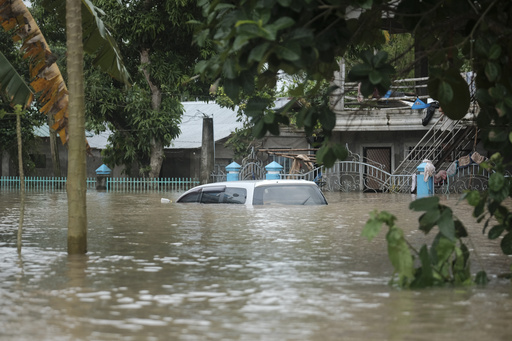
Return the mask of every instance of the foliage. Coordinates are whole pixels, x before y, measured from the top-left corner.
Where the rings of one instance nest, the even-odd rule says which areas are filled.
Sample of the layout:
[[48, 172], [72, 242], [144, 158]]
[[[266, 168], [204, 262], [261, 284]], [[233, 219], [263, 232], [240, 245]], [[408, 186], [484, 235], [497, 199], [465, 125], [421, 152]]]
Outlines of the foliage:
[[254, 123], [246, 112], [247, 106], [247, 102], [254, 98], [260, 99], [266, 101], [266, 106], [264, 110], [268, 115], [272, 115], [275, 101], [275, 91], [272, 89], [265, 89], [256, 93], [251, 96], [244, 96], [244, 99], [237, 106], [225, 93], [223, 87], [216, 88], [212, 87], [213, 92], [211, 94], [215, 96], [216, 103], [220, 106], [230, 108], [233, 110], [237, 109], [237, 119], [239, 122], [243, 122], [243, 127], [235, 130], [225, 143], [225, 145], [233, 150], [235, 159], [241, 159], [248, 155], [250, 148], [254, 146], [255, 138]]
[[[30, 85], [38, 95], [38, 100], [41, 104], [41, 112], [53, 117], [56, 123], [51, 127], [58, 132], [63, 143], [67, 142], [68, 102], [68, 91], [62, 75], [55, 62], [56, 58], [51, 51], [42, 32], [22, 0], [0, 0], [0, 16], [3, 29], [10, 32], [13, 40], [21, 42], [20, 51], [30, 64], [29, 75]], [[99, 16], [100, 12], [89, 0], [82, 0], [81, 5], [83, 9], [82, 23], [83, 27], [84, 50], [95, 55], [94, 64], [125, 82], [128, 78], [115, 43]], [[46, 1], [61, 14], [56, 17], [64, 19], [65, 2], [50, 0]]]
[[[221, 78], [227, 95], [237, 102], [241, 91], [250, 92], [255, 87], [251, 80], [257, 77], [258, 81], [256, 87], [275, 86], [280, 69], [291, 75], [304, 72], [308, 80], [331, 79], [333, 73], [338, 67], [336, 59], [354, 50], [354, 46], [381, 47], [387, 39], [381, 28], [388, 13], [393, 13], [393, 27], [398, 27], [401, 33], [410, 33], [418, 46], [416, 63], [428, 59], [430, 67], [429, 94], [440, 103], [446, 115], [455, 120], [467, 114], [471, 98], [467, 84], [459, 72], [470, 60], [477, 75], [477, 99], [480, 105], [487, 103], [478, 118], [482, 128], [486, 129], [484, 137], [493, 148], [507, 143], [506, 130], [501, 123], [489, 128], [491, 122], [508, 120], [503, 113], [512, 110], [507, 99], [512, 87], [509, 83], [510, 66], [506, 61], [506, 51], [510, 51], [510, 40], [505, 32], [509, 32], [510, 20], [511, 3], [503, 0], [479, 0], [474, 2], [430, 0], [404, 0], [399, 2], [382, 0], [358, 1], [337, 1], [324, 6], [317, 2], [305, 1], [262, 0], [256, 1], [243, 0], [235, 4], [229, 1], [209, 2], [205, 0], [199, 2], [204, 8], [205, 21], [197, 22], [198, 30], [194, 41], [201, 46], [213, 40], [217, 54], [199, 63], [197, 69], [204, 77]], [[362, 94], [367, 96], [375, 89], [388, 89], [393, 72], [386, 53], [380, 52], [371, 55], [363, 48], [362, 63], [351, 71], [352, 80], [362, 81]], [[257, 127], [258, 135], [276, 131], [275, 126], [284, 121], [279, 114]], [[328, 110], [319, 107], [317, 115], [321, 117], [334, 115]], [[336, 160], [328, 157], [324, 162], [328, 167]], [[265, 116], [261, 111], [253, 116]], [[312, 120], [307, 120], [305, 124], [313, 124]]]
[[395, 77], [398, 79], [405, 78], [414, 78], [414, 68], [415, 64], [414, 55], [414, 40], [410, 33], [403, 33], [401, 34], [389, 34], [389, 38], [386, 43], [382, 45], [381, 50], [386, 51], [390, 59], [390, 63], [396, 71]]
[[[491, 154], [499, 152], [504, 161], [500, 164], [498, 155], [488, 167], [494, 167], [487, 191], [468, 193], [467, 198], [475, 208], [473, 214], [488, 226], [491, 217], [500, 223], [489, 230], [488, 234], [492, 239], [503, 235], [502, 250], [507, 254], [512, 251], [509, 242], [512, 238], [510, 224], [512, 219], [502, 202], [511, 197], [509, 178], [505, 177], [505, 167], [511, 167], [509, 161], [512, 157], [512, 65], [509, 57], [512, 51], [512, 2], [505, 0], [450, 1], [442, 0], [356, 0], [321, 2], [302, 0], [242, 0], [236, 3], [226, 0], [211, 2], [199, 0], [204, 9], [205, 21], [197, 23], [196, 43], [202, 46], [207, 42], [213, 42], [217, 53], [198, 64], [197, 69], [203, 76], [222, 79], [227, 93], [237, 103], [241, 89], [248, 93], [254, 86], [248, 81], [257, 78], [256, 88], [275, 85], [278, 73], [282, 70], [291, 75], [304, 72], [306, 80], [330, 80], [337, 67], [337, 58], [354, 55], [361, 51], [361, 64], [352, 66], [348, 79], [361, 82], [363, 95], [368, 96], [375, 88], [385, 90], [395, 75], [387, 53], [379, 50], [388, 37], [380, 30], [385, 27], [391, 35], [398, 33], [409, 33], [414, 42], [415, 66], [429, 62], [428, 94], [439, 103], [446, 116], [456, 120], [467, 115], [471, 104], [477, 104], [476, 121], [484, 148]], [[319, 121], [328, 137], [324, 140], [324, 163], [327, 167], [344, 154], [335, 151], [337, 144], [329, 138], [333, 114], [326, 105], [309, 109], [304, 108], [302, 124], [309, 130]], [[451, 282], [465, 282], [465, 251], [455, 234], [456, 245], [443, 231], [439, 238], [439, 243], [449, 241], [451, 256], [456, 257], [457, 275], [452, 273]], [[255, 106], [252, 115], [265, 123], [258, 126], [259, 134], [276, 131], [275, 126], [283, 122], [282, 115], [268, 116]], [[425, 219], [435, 212], [439, 214], [440, 229], [451, 231], [450, 219], [458, 226], [448, 209], [438, 206], [427, 210]], [[460, 72], [471, 70], [476, 74], [474, 88], [470, 88]], [[402, 251], [401, 236], [392, 228], [393, 239]], [[412, 285], [416, 277], [410, 279], [408, 272], [401, 272], [401, 279]], [[427, 267], [426, 253], [419, 251], [420, 261]], [[304, 92], [298, 87], [295, 97], [304, 98]]]
[[[123, 122], [118, 123], [109, 138], [110, 145], [102, 152], [104, 158], [104, 162], [109, 165], [123, 164], [128, 166], [125, 171], [130, 175], [131, 169], [131, 165], [137, 164], [142, 165], [140, 171], [141, 175], [150, 170], [143, 167], [149, 163], [150, 146], [148, 142], [152, 137], [168, 145], [180, 133], [178, 125], [181, 120], [183, 109], [182, 105], [176, 98], [170, 97], [164, 98], [160, 112], [151, 111], [149, 102], [150, 98], [146, 90], [139, 88], [136, 84], [128, 91], [122, 93], [125, 95], [122, 112], [122, 116]], [[111, 123], [109, 127], [114, 127]]]
[[[467, 201], [470, 205], [474, 206], [473, 215], [479, 222], [484, 221], [483, 233], [487, 233], [489, 239], [494, 240], [500, 239], [500, 246], [503, 253], [507, 255], [512, 255], [512, 212], [502, 203], [508, 198], [512, 197], [512, 182], [509, 176], [504, 176], [506, 165], [500, 153], [495, 153], [489, 160], [482, 163], [480, 166], [492, 172], [488, 182], [489, 188], [486, 192], [471, 191], [466, 194]], [[489, 229], [491, 223], [495, 224]]]
[[24, 80], [17, 72], [10, 62], [6, 58], [0, 51], [0, 94], [5, 97], [11, 105], [19, 104], [27, 108], [31, 103], [33, 99], [33, 93]]
[[437, 226], [438, 230], [430, 247], [423, 245], [418, 251], [405, 240], [403, 231], [395, 225], [396, 217], [385, 211], [379, 212], [373, 211], [361, 234], [371, 240], [379, 233], [383, 223], [389, 227], [386, 236], [388, 246], [388, 255], [398, 277], [396, 285], [402, 288], [422, 288], [434, 286], [457, 285], [469, 285], [474, 283], [485, 284], [487, 280], [486, 272], [480, 271], [474, 280], [470, 272], [469, 250], [462, 240], [468, 236], [464, 226], [460, 220], [454, 216], [452, 210], [448, 207], [439, 203], [439, 197], [427, 197], [411, 202], [410, 209], [417, 211], [424, 212], [419, 219], [419, 229], [427, 235]]
[[[7, 97], [3, 89], [0, 93], [0, 154], [5, 151], [10, 155], [11, 163], [12, 161], [14, 166], [18, 164], [18, 155], [16, 139], [16, 120], [13, 114], [12, 103], [26, 103], [25, 99], [18, 101], [13, 97]], [[18, 50], [7, 33], [0, 31], [0, 46], [1, 54], [7, 59], [0, 64], [0, 69], [5, 70], [11, 73], [12, 77], [20, 79], [13, 83], [26, 88], [25, 93], [29, 93], [31, 91], [23, 80], [28, 74], [27, 63], [22, 58]], [[22, 134], [24, 170], [25, 174], [30, 174], [35, 166], [29, 155], [34, 151], [35, 139], [33, 128], [42, 125], [44, 117], [40, 115], [34, 107], [29, 107], [26, 112], [21, 118], [21, 128]], [[13, 102], [10, 98], [14, 98]], [[17, 165], [14, 169], [18, 169]]]
[[[383, 42], [385, 39], [380, 29], [370, 25], [363, 30], [356, 29], [354, 20], [345, 20], [337, 13], [343, 13], [348, 8], [338, 10], [330, 6], [322, 7], [317, 2], [269, 0], [271, 1], [240, 1], [236, 5], [228, 1], [198, 2], [204, 9], [205, 18], [203, 22], [196, 22], [199, 29], [194, 41], [200, 46], [204, 46], [207, 42], [214, 41], [217, 53], [208, 60], [200, 61], [195, 69], [200, 73], [213, 79], [221, 78], [226, 94], [238, 103], [241, 92], [250, 93], [256, 88], [252, 80], [257, 77], [256, 89], [265, 87], [274, 88], [280, 71], [293, 75], [305, 69], [306, 80], [319, 81], [330, 79], [337, 68], [336, 58], [343, 55], [348, 47], [362, 40], [369, 43]], [[295, 101], [286, 106], [283, 111], [272, 115], [262, 112], [265, 102], [254, 100], [247, 103], [248, 111], [255, 123], [256, 136], [263, 136], [268, 132], [277, 134], [279, 124], [287, 124], [288, 120], [283, 113], [292, 108]], [[329, 107], [328, 96], [323, 96], [324, 103], [317, 110], [313, 107], [302, 107], [299, 116], [303, 117], [300, 121], [308, 131], [314, 129], [318, 120], [323, 127], [328, 138], [334, 125], [334, 114]], [[332, 165], [336, 158], [345, 156], [326, 137], [322, 161], [328, 166]], [[369, 16], [363, 13], [364, 21], [373, 22], [376, 12]], [[301, 93], [300, 98], [307, 98], [303, 86], [296, 90]], [[319, 83], [315, 90], [321, 89]]]
[[[15, 165], [14, 169], [18, 170], [18, 155], [16, 129], [16, 118], [14, 114], [14, 109], [6, 105], [0, 100], [0, 154], [5, 151], [10, 155], [10, 160], [14, 166]], [[23, 149], [22, 150], [23, 155], [22, 156], [24, 171], [25, 174], [31, 174], [35, 167], [35, 165], [30, 155], [34, 153], [36, 138], [34, 135], [34, 127], [41, 125], [41, 115], [32, 109], [21, 116], [21, 132]]]
[[[143, 174], [147, 173], [151, 152], [150, 140], [154, 140], [166, 147], [179, 133], [178, 125], [183, 111], [180, 100], [208, 96], [209, 85], [193, 77], [195, 60], [204, 52], [190, 44], [192, 37], [192, 28], [185, 22], [198, 16], [200, 11], [192, 0], [174, 1], [124, 1], [108, 0], [99, 0], [95, 2], [106, 12], [105, 21], [120, 38], [118, 42], [133, 82], [132, 89], [126, 89], [93, 69], [86, 68], [86, 90], [88, 121], [88, 127], [98, 132], [106, 129], [105, 121], [112, 132], [110, 140], [111, 146], [103, 151], [104, 160], [109, 166], [124, 165], [128, 173], [134, 164], [142, 168], [138, 171]], [[148, 50], [149, 62], [141, 62], [141, 50]]]
[[[104, 20], [105, 12], [90, 0], [81, 0], [82, 32], [83, 44], [84, 52], [94, 56], [92, 63], [94, 67], [98, 67], [112, 77], [126, 84], [129, 84], [129, 75], [124, 64], [119, 48], [108, 26], [105, 25]], [[47, 36], [57, 40], [63, 40], [65, 33], [64, 29], [66, 17], [66, 11], [65, 1], [57, 0], [32, 0], [34, 6], [41, 13], [38, 13], [44, 26], [46, 32], [50, 34]], [[54, 21], [50, 22], [46, 17], [46, 13], [50, 14]]]

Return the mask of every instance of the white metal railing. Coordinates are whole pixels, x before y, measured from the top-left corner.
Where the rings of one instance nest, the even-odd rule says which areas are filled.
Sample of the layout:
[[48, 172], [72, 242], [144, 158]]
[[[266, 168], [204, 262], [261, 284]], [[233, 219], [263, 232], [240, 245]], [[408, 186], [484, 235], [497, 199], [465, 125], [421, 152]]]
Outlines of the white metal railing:
[[[455, 136], [462, 133], [467, 130], [468, 126], [463, 124], [460, 120], [454, 121], [441, 116], [422, 138], [409, 152], [403, 159], [401, 163], [397, 166], [393, 172], [393, 174], [411, 174], [415, 172], [416, 168], [424, 159], [428, 159], [434, 162], [439, 159], [443, 152], [444, 146], [449, 144]], [[459, 146], [459, 150], [465, 148], [470, 141], [467, 139], [462, 141], [463, 145]], [[421, 154], [420, 158], [414, 157], [415, 154]], [[427, 149], [423, 148], [427, 145]], [[460, 156], [459, 154], [454, 157]]]
[[[411, 193], [413, 182], [413, 177], [417, 176], [415, 172], [411, 174], [392, 174], [382, 169], [381, 167], [359, 161], [338, 161], [330, 168], [319, 167], [308, 172], [292, 174], [280, 174], [281, 179], [302, 179], [316, 182], [324, 191], [341, 191], [345, 192], [358, 191], [390, 192], [399, 193]], [[469, 166], [458, 168], [455, 174], [448, 176], [446, 180], [440, 183], [435, 186], [436, 193], [460, 193], [464, 190], [469, 189], [476, 189], [481, 190], [487, 188], [487, 180], [490, 174], [485, 170], [481, 169], [478, 164], [470, 164]]]
[[[384, 94], [380, 94], [376, 97], [368, 98], [362, 98], [358, 91], [358, 82], [345, 82], [343, 77], [336, 71], [334, 82], [339, 88], [332, 93], [331, 98], [331, 103], [336, 110], [359, 110], [362, 103], [371, 106], [383, 101]], [[410, 108], [410, 103], [414, 102], [418, 97], [426, 102], [428, 95], [419, 95], [427, 86], [428, 77], [419, 77], [417, 78], [407, 78], [394, 81], [390, 88], [395, 94], [386, 100], [397, 102], [398, 106], [391, 108], [379, 108], [383, 110], [390, 109], [395, 110], [400, 107], [406, 108]]]
[[411, 175], [393, 175], [386, 171], [379, 164], [378, 166], [360, 161], [338, 161], [330, 168], [318, 167], [308, 172], [291, 174], [280, 174], [281, 179], [302, 179], [316, 182], [318, 184], [327, 191], [381, 191], [385, 192], [389, 191], [402, 192], [409, 191], [411, 184]]
[[[378, 96], [370, 98], [364, 98], [360, 95], [357, 82], [345, 82], [345, 69], [343, 61], [340, 65], [340, 72], [334, 72], [334, 77], [333, 84], [339, 87], [332, 93], [330, 100], [331, 104], [336, 111], [341, 110], [360, 110], [361, 104], [365, 104], [369, 106], [377, 105], [377, 102], [383, 102], [385, 94], [378, 94]], [[391, 108], [378, 108], [384, 110], [388, 109], [395, 110], [400, 107], [410, 108], [410, 103], [414, 102], [417, 97], [426, 102], [429, 97], [426, 90], [427, 86], [428, 77], [419, 77], [415, 78], [409, 78], [394, 80], [389, 88], [393, 92], [392, 97], [386, 99], [392, 101], [396, 104], [402, 104], [399, 106], [395, 106]], [[474, 92], [475, 73], [471, 72], [461, 73], [461, 75], [468, 84], [471, 92]]]

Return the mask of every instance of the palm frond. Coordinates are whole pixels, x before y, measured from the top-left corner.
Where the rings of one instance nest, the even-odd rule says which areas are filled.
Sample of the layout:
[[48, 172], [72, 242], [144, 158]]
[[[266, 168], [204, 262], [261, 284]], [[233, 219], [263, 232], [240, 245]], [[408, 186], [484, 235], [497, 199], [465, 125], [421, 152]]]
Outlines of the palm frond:
[[24, 108], [26, 108], [32, 103], [34, 96], [31, 90], [22, 77], [17, 72], [12, 65], [0, 51], [0, 90], [7, 98], [11, 106], [19, 104]]

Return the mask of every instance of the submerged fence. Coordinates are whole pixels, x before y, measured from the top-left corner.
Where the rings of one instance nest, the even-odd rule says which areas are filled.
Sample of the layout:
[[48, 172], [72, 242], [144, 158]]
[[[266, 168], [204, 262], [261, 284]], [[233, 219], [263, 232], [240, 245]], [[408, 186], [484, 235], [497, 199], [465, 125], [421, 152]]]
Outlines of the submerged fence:
[[[141, 178], [114, 178], [106, 177], [106, 191], [184, 191], [200, 184], [199, 180], [190, 178], [157, 178], [153, 179]], [[38, 191], [41, 190], [64, 190], [66, 186], [67, 177], [24, 177], [25, 189]], [[20, 190], [20, 178], [12, 176], [2, 176], [0, 179], [0, 190]], [[97, 178], [87, 178], [87, 190], [96, 190]]]
[[107, 178], [106, 185], [107, 191], [184, 191], [200, 184], [200, 180], [189, 178], [157, 178], [153, 179], [141, 178]]

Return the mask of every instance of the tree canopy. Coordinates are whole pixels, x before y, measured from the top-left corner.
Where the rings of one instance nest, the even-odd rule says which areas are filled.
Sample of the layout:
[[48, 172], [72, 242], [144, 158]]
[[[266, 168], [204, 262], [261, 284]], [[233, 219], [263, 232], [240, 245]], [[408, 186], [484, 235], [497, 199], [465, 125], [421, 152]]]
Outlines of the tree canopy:
[[[428, 95], [438, 101], [448, 118], [457, 120], [467, 115], [471, 104], [478, 109], [474, 111], [481, 141], [492, 157], [479, 165], [492, 173], [486, 190], [465, 193], [477, 222], [484, 222], [483, 230], [489, 238], [498, 240], [504, 254], [512, 255], [512, 214], [503, 201], [512, 196], [512, 181], [505, 175], [512, 156], [512, 64], [509, 59], [512, 54], [512, 2], [508, 0], [348, 0], [315, 1], [303, 0], [266, 0], [214, 1], [200, 0], [205, 20], [197, 22], [195, 41], [200, 47], [212, 42], [217, 54], [198, 63], [196, 70], [203, 76], [222, 85], [227, 95], [238, 104], [242, 92], [247, 95], [267, 86], [274, 87], [281, 70], [292, 75], [303, 72], [306, 81], [330, 80], [338, 69], [338, 59], [359, 50], [360, 63], [352, 66], [348, 74], [349, 80], [359, 82], [362, 94], [367, 97], [376, 89], [383, 94], [389, 88], [396, 74], [389, 53], [380, 49], [388, 34], [408, 34], [412, 38], [410, 50], [414, 50], [416, 76], [428, 76]], [[388, 227], [388, 254], [398, 276], [400, 287], [472, 283], [469, 267], [469, 251], [462, 241], [467, 234], [461, 222], [435, 197], [413, 201], [411, 209], [426, 212], [419, 218], [420, 230], [427, 234], [434, 226], [440, 228], [429, 251], [425, 245], [417, 254], [422, 264], [415, 270], [411, 252], [402, 232], [395, 224], [395, 218], [387, 212], [374, 213], [362, 233], [371, 239], [385, 223]], [[297, 115], [297, 123], [308, 131], [320, 124], [325, 139], [316, 159], [327, 167], [345, 156], [344, 149], [329, 138], [337, 119], [324, 92], [321, 103], [303, 107]], [[247, 104], [246, 108], [258, 136], [279, 131], [279, 124], [289, 122], [286, 110], [275, 113], [264, 112], [265, 98], [253, 97]], [[316, 98], [321, 87], [309, 90], [301, 83], [291, 93], [296, 97], [286, 108], [299, 98]], [[460, 74], [470, 70], [476, 75], [474, 84], [469, 84]], [[476, 283], [484, 283], [488, 280], [484, 271], [476, 275]]]
[[[509, 39], [512, 27], [512, 2], [503, 0], [448, 1], [444, 0], [339, 0], [325, 2], [280, 0], [202, 1], [204, 20], [196, 22], [198, 30], [194, 41], [200, 46], [213, 42], [217, 54], [200, 62], [196, 68], [203, 76], [213, 80], [219, 79], [227, 95], [237, 102], [241, 91], [249, 93], [261, 87], [275, 85], [280, 69], [291, 75], [303, 71], [310, 80], [331, 79], [334, 71], [338, 69], [337, 59], [344, 56], [353, 46], [379, 46], [386, 38], [383, 30], [394, 33], [408, 33], [413, 37], [417, 64], [428, 62], [428, 94], [440, 103], [446, 115], [456, 120], [467, 114], [471, 101], [476, 100], [480, 108], [478, 123], [482, 130], [486, 148], [491, 151], [502, 151], [512, 156], [510, 122], [512, 115], [512, 102], [511, 65], [509, 61], [512, 43]], [[390, 64], [388, 53], [369, 49], [360, 54], [361, 63], [352, 68], [348, 79], [360, 82], [363, 95], [369, 95], [376, 88], [382, 91], [388, 89], [394, 76], [394, 69]], [[284, 113], [270, 116], [259, 109], [262, 102], [255, 99], [248, 103], [247, 109], [260, 136], [269, 131], [275, 131], [279, 123], [285, 122]], [[321, 123], [328, 138], [334, 116], [328, 105], [315, 108], [304, 108], [301, 114], [305, 128]], [[476, 73], [476, 96], [472, 98], [467, 83], [460, 73], [467, 66]], [[330, 165], [343, 154], [326, 139], [327, 148], [322, 155], [325, 164]], [[294, 94], [304, 96], [304, 91], [299, 84]]]
[[131, 1], [99, 0], [95, 2], [105, 11], [105, 22], [116, 32], [121, 50], [134, 85], [129, 89], [122, 88], [120, 84], [91, 69], [86, 69], [86, 83], [87, 111], [91, 121], [97, 129], [104, 129], [104, 122], [108, 122], [112, 133], [109, 147], [104, 152], [105, 162], [110, 165], [126, 165], [129, 172], [132, 165], [139, 165], [139, 172], [152, 177], [158, 177], [163, 159], [163, 148], [179, 135], [178, 127], [183, 111], [181, 101], [197, 94], [208, 95], [208, 86], [193, 77], [195, 63], [202, 53], [202, 49], [192, 45], [193, 27], [186, 22], [200, 17], [200, 10], [192, 0], [170, 1]]

